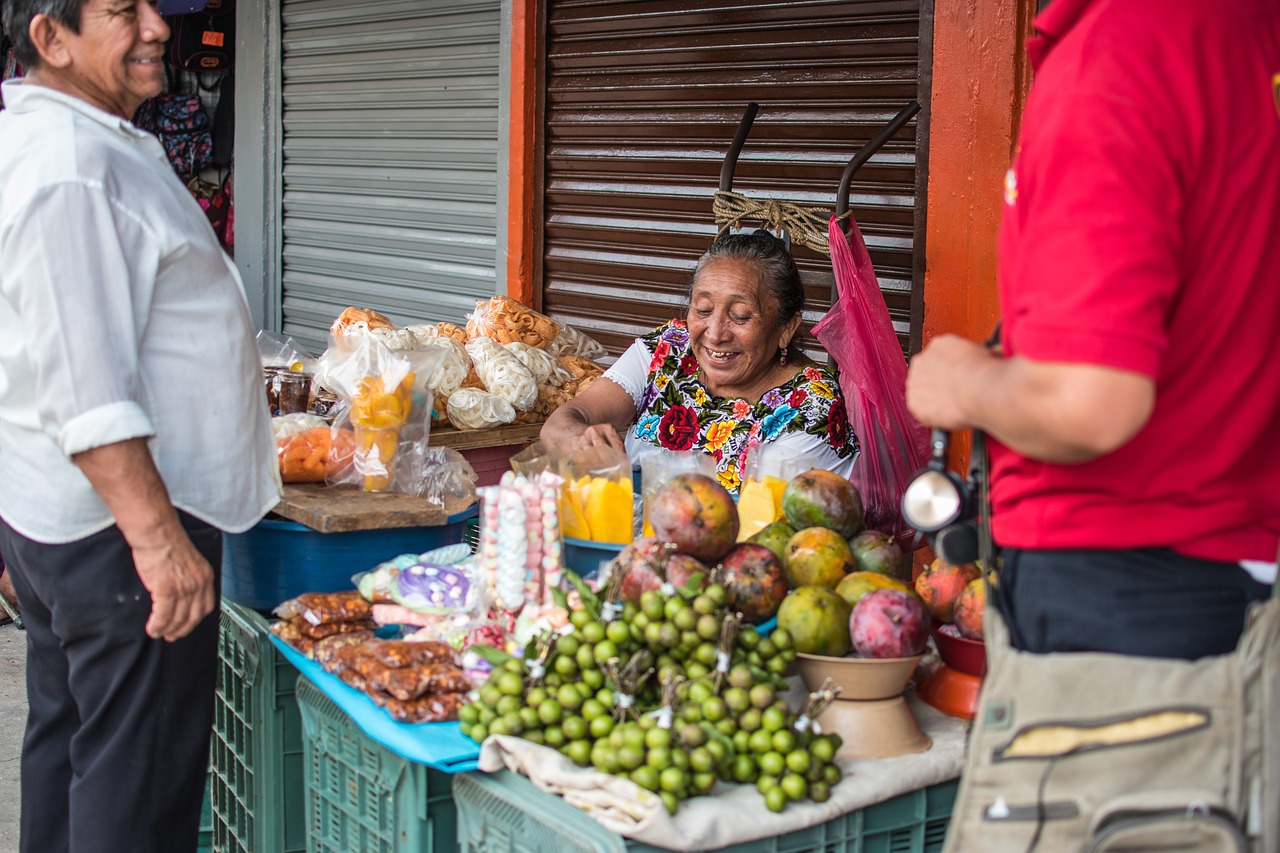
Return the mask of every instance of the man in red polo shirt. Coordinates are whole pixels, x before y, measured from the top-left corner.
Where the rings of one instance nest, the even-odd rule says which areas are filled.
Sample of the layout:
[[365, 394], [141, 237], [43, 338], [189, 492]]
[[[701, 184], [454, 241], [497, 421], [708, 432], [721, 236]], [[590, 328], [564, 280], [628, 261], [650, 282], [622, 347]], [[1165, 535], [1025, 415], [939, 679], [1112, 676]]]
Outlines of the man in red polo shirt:
[[1055, 0], [1035, 22], [1039, 35], [1027, 45], [1037, 75], [1026, 105], [1019, 147], [1005, 181], [999, 260], [1003, 353], [996, 354], [955, 336], [940, 336], [911, 361], [908, 402], [921, 422], [952, 430], [979, 428], [991, 435], [993, 531], [1005, 554], [998, 595], [1015, 646], [1034, 652], [1087, 650], [1191, 659], [1234, 649], [1249, 602], [1270, 594], [1280, 534], [1280, 179], [1280, 5], [1271, 0], [1208, 4], [1195, 0]]

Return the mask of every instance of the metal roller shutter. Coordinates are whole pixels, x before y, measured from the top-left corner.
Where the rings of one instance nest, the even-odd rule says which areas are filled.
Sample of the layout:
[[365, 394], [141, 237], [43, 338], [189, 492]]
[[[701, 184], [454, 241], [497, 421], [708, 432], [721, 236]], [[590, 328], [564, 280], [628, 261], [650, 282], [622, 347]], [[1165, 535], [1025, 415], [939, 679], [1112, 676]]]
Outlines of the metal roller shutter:
[[[550, 0], [547, 8], [540, 278], [544, 311], [586, 330], [617, 353], [642, 331], [679, 314], [693, 264], [715, 235], [712, 201], [723, 160], [747, 102], [759, 102], [760, 111], [737, 166], [733, 189], [755, 200], [774, 199], [834, 209], [838, 180], [846, 162], [904, 106], [917, 97], [927, 108], [929, 52], [929, 0], [922, 28], [922, 0], [719, 0], [715, 2]], [[862, 226], [904, 349], [918, 342], [922, 309], [924, 189], [924, 112], [901, 131], [854, 176], [849, 205]], [[798, 246], [795, 251], [807, 292], [806, 325], [814, 323], [830, 305], [833, 279], [827, 258]]]
[[282, 5], [283, 125], [282, 312], [284, 331], [319, 351], [334, 317], [347, 305], [374, 307], [400, 323], [461, 319], [476, 301], [496, 293], [500, 0], [383, 0], [354, 3], [343, 0], [285, 0]]

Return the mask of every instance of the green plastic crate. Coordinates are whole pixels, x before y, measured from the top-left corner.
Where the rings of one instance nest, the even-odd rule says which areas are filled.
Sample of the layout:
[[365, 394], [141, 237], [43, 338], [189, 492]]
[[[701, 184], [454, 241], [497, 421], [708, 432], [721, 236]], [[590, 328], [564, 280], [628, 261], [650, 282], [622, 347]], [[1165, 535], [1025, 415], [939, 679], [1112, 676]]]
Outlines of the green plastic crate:
[[[650, 853], [661, 849], [620, 837], [562, 799], [539, 790], [526, 778], [505, 770], [494, 774], [468, 773], [454, 776], [454, 795], [458, 812], [458, 850], [464, 853], [537, 853], [552, 851], [567, 853]], [[719, 853], [929, 853], [941, 850], [959, 782], [952, 781], [909, 793], [803, 830], [723, 848]]]
[[212, 818], [210, 785], [212, 776], [207, 779], [202, 805], [197, 846], [197, 853], [212, 853]]
[[351, 719], [305, 677], [298, 682], [297, 696], [304, 729], [306, 819], [306, 850], [311, 853], [449, 853], [456, 850], [457, 816], [449, 775], [398, 756], [368, 738]]
[[302, 725], [294, 693], [298, 673], [266, 636], [267, 619], [255, 611], [224, 599], [221, 617], [218, 670], [211, 758], [210, 792], [213, 817], [212, 832], [213, 849], [221, 853], [294, 853], [305, 850], [305, 821], [303, 789]]

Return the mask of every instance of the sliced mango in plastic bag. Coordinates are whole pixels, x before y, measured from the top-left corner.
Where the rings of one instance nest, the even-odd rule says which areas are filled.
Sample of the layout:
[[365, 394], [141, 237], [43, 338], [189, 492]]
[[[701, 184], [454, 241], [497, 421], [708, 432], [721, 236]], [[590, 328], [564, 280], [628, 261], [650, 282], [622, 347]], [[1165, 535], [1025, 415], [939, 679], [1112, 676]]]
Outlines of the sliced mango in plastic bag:
[[592, 479], [589, 487], [585, 508], [586, 519], [591, 532], [591, 540], [624, 545], [633, 539], [633, 497], [630, 481], [625, 484], [621, 481], [598, 477]]
[[573, 480], [566, 480], [561, 488], [559, 500], [559, 515], [561, 527], [561, 532], [564, 537], [580, 539], [590, 539], [590, 530], [582, 509], [581, 493], [577, 482]]

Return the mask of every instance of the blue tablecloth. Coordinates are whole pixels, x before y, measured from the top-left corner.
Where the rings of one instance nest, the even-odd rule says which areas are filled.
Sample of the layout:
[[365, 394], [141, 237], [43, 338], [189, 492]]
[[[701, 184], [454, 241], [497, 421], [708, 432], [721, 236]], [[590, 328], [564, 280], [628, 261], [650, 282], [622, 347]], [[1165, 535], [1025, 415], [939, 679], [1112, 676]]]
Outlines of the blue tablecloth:
[[479, 745], [461, 733], [458, 723], [429, 723], [413, 724], [397, 722], [383, 709], [377, 706], [368, 695], [351, 687], [276, 637], [270, 636], [271, 640], [297, 669], [340, 708], [371, 739], [402, 758], [433, 767], [448, 774], [476, 770]]

